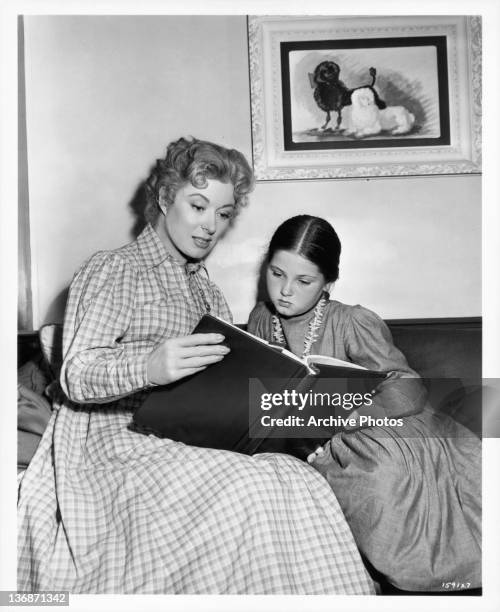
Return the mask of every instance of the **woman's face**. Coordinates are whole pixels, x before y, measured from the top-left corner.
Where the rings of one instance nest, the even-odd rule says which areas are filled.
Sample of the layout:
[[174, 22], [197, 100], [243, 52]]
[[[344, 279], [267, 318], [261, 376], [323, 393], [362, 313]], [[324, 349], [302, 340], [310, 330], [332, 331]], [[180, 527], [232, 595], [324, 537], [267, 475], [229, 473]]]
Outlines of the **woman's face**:
[[317, 265], [304, 257], [293, 251], [280, 250], [275, 252], [267, 267], [266, 276], [268, 293], [273, 304], [279, 314], [285, 317], [293, 317], [303, 314], [315, 306], [322, 294], [329, 286]]
[[226, 183], [208, 179], [206, 187], [195, 187], [189, 182], [178, 190], [174, 202], [170, 204], [164, 203], [160, 205], [162, 212], [156, 225], [156, 230], [168, 252], [179, 261], [198, 260], [205, 258], [228, 228], [231, 219], [235, 211], [235, 203], [232, 183]]

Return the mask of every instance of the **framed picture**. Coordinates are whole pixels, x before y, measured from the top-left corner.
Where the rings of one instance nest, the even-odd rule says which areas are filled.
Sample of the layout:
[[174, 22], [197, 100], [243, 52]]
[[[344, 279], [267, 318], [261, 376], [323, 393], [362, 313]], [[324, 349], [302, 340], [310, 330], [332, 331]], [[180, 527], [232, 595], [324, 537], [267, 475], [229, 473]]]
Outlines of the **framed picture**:
[[254, 169], [258, 180], [306, 179], [348, 177], [481, 173], [481, 18], [472, 16], [329, 17], [275, 17], [251, 16], [248, 21]]

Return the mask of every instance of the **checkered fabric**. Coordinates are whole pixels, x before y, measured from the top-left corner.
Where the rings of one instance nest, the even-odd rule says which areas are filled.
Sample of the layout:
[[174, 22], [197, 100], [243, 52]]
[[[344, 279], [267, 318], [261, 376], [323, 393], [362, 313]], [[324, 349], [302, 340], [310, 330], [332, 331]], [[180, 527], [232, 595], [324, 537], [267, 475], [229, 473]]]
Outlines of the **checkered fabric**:
[[203, 267], [184, 267], [169, 257], [154, 231], [149, 225], [135, 242], [117, 251], [98, 253], [77, 273], [70, 291], [64, 333], [64, 362], [60, 381], [67, 397], [57, 404], [35, 456], [20, 481], [18, 533], [18, 589], [31, 591], [68, 589], [72, 593], [367, 594], [375, 592], [338, 503], [326, 480], [308, 465], [286, 455], [263, 454], [250, 457], [229, 452], [192, 447], [166, 439], [134, 433], [127, 429], [132, 413], [147, 392], [146, 356], [161, 339], [189, 333], [204, 311], [207, 300], [215, 314], [229, 319], [230, 313], [222, 294], [208, 279]]

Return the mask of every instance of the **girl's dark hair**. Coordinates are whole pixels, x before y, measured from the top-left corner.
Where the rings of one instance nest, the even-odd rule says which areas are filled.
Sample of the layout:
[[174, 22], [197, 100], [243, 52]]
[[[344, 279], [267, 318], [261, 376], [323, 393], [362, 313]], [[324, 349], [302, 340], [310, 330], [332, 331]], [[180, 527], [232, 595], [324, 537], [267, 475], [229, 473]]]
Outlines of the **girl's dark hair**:
[[145, 220], [154, 225], [160, 213], [159, 203], [161, 190], [164, 199], [169, 205], [173, 202], [178, 191], [188, 182], [198, 188], [206, 186], [209, 179], [233, 183], [236, 213], [248, 202], [248, 195], [253, 188], [254, 184], [253, 172], [245, 158], [240, 152], [234, 149], [229, 149], [213, 143], [193, 138], [181, 138], [168, 145], [165, 159], [157, 160], [156, 166], [145, 183], [147, 202], [144, 214]]
[[322, 218], [306, 215], [300, 215], [288, 219], [277, 228], [270, 242], [267, 254], [267, 262], [269, 262], [277, 251], [282, 250], [295, 252], [317, 265], [327, 282], [335, 282], [339, 276], [339, 262], [341, 250], [341, 244], [337, 234], [331, 224]]

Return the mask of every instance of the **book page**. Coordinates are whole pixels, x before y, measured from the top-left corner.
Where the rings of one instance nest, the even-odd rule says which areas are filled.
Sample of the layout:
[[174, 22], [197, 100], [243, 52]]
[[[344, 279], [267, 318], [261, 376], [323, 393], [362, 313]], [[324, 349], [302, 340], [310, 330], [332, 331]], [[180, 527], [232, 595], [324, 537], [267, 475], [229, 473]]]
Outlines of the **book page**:
[[290, 351], [286, 349], [281, 349], [282, 353], [302, 364], [306, 366], [311, 374], [316, 374], [317, 372], [313, 364], [319, 364], [364, 370], [368, 370], [365, 367], [349, 362], [336, 358], [324, 355], [310, 355], [302, 359], [300, 358]]
[[354, 368], [354, 369], [367, 370], [367, 368], [354, 363], [341, 360], [337, 358], [321, 355], [309, 355], [305, 360], [308, 366], [315, 363], [334, 366]]

